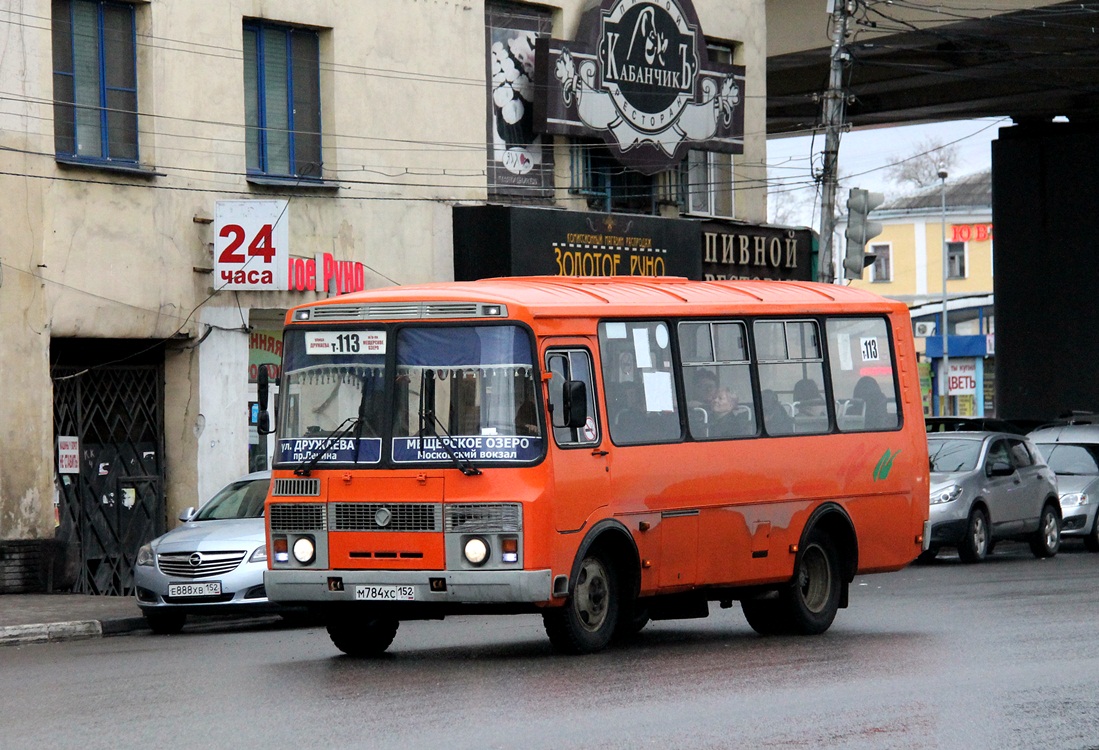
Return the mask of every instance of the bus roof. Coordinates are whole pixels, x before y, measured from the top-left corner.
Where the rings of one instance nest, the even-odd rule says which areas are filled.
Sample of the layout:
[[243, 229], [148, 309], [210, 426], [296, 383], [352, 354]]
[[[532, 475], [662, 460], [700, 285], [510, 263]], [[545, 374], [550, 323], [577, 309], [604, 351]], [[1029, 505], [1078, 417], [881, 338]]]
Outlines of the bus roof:
[[[651, 314], [656, 308], [663, 311], [659, 314], [693, 315], [728, 314], [735, 310], [781, 314], [820, 312], [842, 312], [851, 305], [865, 312], [908, 312], [904, 303], [884, 298], [867, 291], [846, 286], [811, 282], [751, 280], [694, 281], [679, 277], [580, 277], [536, 276], [491, 278], [464, 282], [440, 282], [380, 288], [342, 295], [306, 304], [298, 307], [345, 306], [349, 308], [380, 303], [401, 303], [443, 301], [495, 303], [524, 308], [534, 317], [553, 316], [608, 316], [637, 314], [643, 309]], [[367, 316], [381, 320], [389, 316], [382, 314]], [[292, 320], [292, 309], [286, 318]]]

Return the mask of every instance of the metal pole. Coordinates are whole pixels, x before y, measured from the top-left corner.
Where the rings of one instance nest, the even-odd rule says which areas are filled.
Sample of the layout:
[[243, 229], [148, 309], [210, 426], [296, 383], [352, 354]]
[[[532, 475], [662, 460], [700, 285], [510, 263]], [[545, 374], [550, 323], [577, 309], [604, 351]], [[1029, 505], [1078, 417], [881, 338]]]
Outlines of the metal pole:
[[844, 45], [847, 29], [847, 0], [833, 0], [832, 17], [833, 28], [829, 87], [824, 96], [823, 119], [826, 130], [822, 182], [820, 237], [821, 246], [818, 280], [828, 284], [834, 281], [833, 238], [835, 223], [835, 197], [838, 179], [838, 154], [841, 129], [843, 124], [844, 95], [843, 88], [843, 67], [848, 58]]
[[951, 415], [953, 411], [950, 402], [948, 313], [947, 309], [948, 299], [947, 289], [949, 256], [946, 239], [946, 180], [948, 173], [941, 163], [937, 174], [941, 180], [941, 211], [942, 251], [942, 330], [941, 334], [943, 351], [943, 415]]

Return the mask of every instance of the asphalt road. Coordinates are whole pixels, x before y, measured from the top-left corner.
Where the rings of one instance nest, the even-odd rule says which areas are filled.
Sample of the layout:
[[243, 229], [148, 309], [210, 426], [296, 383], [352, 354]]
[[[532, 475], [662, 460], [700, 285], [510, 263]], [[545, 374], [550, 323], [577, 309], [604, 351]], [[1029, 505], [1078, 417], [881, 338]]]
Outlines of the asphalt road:
[[36, 748], [346, 748], [714, 748], [1099, 748], [1099, 652], [1094, 632], [1099, 621], [1099, 558], [1071, 545], [1051, 560], [1035, 560], [1024, 545], [1001, 544], [989, 562], [969, 567], [950, 559], [892, 574], [859, 577], [850, 602], [827, 634], [813, 638], [761, 638], [748, 628], [737, 606], [701, 620], [656, 623], [647, 627], [633, 644], [584, 658], [552, 653], [537, 617], [464, 617], [426, 623], [403, 623], [389, 654], [376, 661], [356, 661], [338, 654], [321, 628], [292, 628], [267, 622], [245, 627], [210, 626], [169, 638], [145, 633], [99, 640], [27, 645], [0, 650], [0, 749]]

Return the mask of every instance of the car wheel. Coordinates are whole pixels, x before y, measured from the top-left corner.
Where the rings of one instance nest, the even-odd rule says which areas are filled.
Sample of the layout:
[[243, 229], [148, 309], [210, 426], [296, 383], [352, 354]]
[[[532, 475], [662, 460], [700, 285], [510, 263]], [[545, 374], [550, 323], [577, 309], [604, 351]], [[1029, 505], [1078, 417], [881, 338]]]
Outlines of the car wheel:
[[620, 608], [620, 597], [616, 572], [609, 559], [599, 551], [588, 552], [581, 563], [570, 595], [565, 605], [543, 613], [543, 620], [546, 632], [553, 646], [562, 652], [578, 654], [597, 652], [606, 647], [617, 630]]
[[981, 507], [975, 507], [971, 511], [969, 516], [965, 535], [962, 542], [958, 546], [959, 557], [964, 563], [978, 563], [987, 557], [990, 541], [989, 536], [989, 524], [986, 512]]
[[349, 656], [360, 658], [376, 657], [384, 653], [394, 639], [400, 623], [395, 618], [371, 616], [337, 616], [329, 619], [325, 627], [334, 645], [341, 651]]
[[186, 615], [182, 613], [173, 611], [145, 611], [144, 616], [149, 626], [153, 633], [164, 635], [178, 634], [184, 626], [186, 619]]
[[1035, 557], [1046, 558], [1056, 555], [1060, 544], [1060, 519], [1053, 504], [1046, 504], [1043, 508], [1037, 532], [1030, 542], [1031, 550]]
[[1090, 552], [1099, 552], [1099, 513], [1097, 513], [1091, 531], [1085, 536], [1084, 541], [1085, 548]]

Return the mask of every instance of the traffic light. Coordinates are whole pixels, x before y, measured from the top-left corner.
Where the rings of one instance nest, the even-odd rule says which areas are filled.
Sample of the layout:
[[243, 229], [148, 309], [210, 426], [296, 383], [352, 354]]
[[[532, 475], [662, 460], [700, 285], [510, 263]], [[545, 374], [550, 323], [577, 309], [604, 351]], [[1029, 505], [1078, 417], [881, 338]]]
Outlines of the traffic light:
[[868, 241], [883, 232], [882, 223], [868, 220], [868, 214], [883, 203], [885, 199], [883, 194], [853, 187], [850, 192], [847, 202], [848, 220], [845, 233], [846, 243], [844, 263], [845, 279], [860, 279], [867, 262], [865, 247]]

